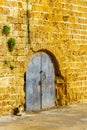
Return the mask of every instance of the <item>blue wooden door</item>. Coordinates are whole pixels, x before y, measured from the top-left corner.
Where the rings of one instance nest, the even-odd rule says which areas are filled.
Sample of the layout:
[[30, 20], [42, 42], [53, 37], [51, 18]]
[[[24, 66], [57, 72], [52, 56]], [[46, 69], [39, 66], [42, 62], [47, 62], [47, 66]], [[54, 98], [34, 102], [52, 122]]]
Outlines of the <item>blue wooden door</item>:
[[31, 59], [28, 65], [28, 68], [26, 74], [26, 109], [31, 111], [38, 110], [51, 107], [55, 106], [55, 82], [54, 84], [55, 79], [55, 75], [54, 68], [53, 64], [49, 55], [43, 52], [39, 52], [35, 54]]

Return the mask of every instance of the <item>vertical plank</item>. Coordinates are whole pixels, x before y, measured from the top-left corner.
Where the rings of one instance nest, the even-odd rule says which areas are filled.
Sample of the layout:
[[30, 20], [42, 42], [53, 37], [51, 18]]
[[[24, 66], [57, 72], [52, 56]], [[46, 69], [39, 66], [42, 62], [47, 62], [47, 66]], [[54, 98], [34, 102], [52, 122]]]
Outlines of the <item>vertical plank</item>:
[[42, 52], [41, 56], [42, 54], [42, 108], [47, 108], [55, 106], [55, 83], [54, 85], [55, 78], [54, 67], [52, 62], [50, 56], [43, 52]]
[[30, 61], [30, 64], [29, 62], [28, 68], [26, 74], [26, 109], [29, 110], [40, 110], [40, 88], [39, 84], [40, 78], [39, 71], [40, 73], [40, 63], [41, 65], [40, 61], [41, 59], [40, 58], [40, 54], [36, 53], [38, 54], [34, 55]]

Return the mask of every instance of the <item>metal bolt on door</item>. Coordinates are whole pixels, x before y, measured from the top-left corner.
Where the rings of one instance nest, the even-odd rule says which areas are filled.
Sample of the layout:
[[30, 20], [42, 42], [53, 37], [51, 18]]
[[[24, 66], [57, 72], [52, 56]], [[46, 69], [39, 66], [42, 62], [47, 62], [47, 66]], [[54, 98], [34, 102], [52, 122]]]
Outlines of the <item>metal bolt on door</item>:
[[28, 65], [28, 68], [26, 74], [26, 109], [30, 111], [39, 110], [45, 108], [47, 108], [55, 106], [55, 82], [54, 84], [55, 79], [55, 75], [54, 68], [53, 64], [49, 55], [43, 52], [39, 52], [35, 54], [31, 59]]

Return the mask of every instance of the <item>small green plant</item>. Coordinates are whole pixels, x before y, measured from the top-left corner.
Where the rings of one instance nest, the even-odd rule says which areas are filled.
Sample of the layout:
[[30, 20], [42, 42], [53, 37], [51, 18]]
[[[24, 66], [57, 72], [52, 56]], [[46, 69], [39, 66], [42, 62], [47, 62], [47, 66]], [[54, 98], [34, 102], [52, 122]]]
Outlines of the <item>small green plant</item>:
[[8, 61], [6, 60], [5, 59], [4, 64], [8, 64]]
[[14, 68], [14, 66], [10, 65], [10, 69], [13, 70]]
[[6, 25], [4, 26], [3, 27], [3, 33], [7, 36], [10, 32], [10, 27]]
[[14, 38], [10, 38], [8, 41], [8, 48], [10, 52], [13, 51], [14, 47], [16, 42]]

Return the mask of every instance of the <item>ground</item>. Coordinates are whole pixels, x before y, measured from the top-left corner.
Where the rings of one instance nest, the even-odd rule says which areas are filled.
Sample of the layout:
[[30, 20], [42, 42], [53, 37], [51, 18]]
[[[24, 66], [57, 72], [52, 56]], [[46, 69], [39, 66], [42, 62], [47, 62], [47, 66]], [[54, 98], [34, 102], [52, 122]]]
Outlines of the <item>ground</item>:
[[49, 110], [36, 113], [23, 113], [23, 115], [21, 116], [1, 116], [0, 119], [0, 130], [87, 130], [87, 103], [83, 104], [76, 104], [64, 107], [60, 107], [56, 109], [53, 109]]

